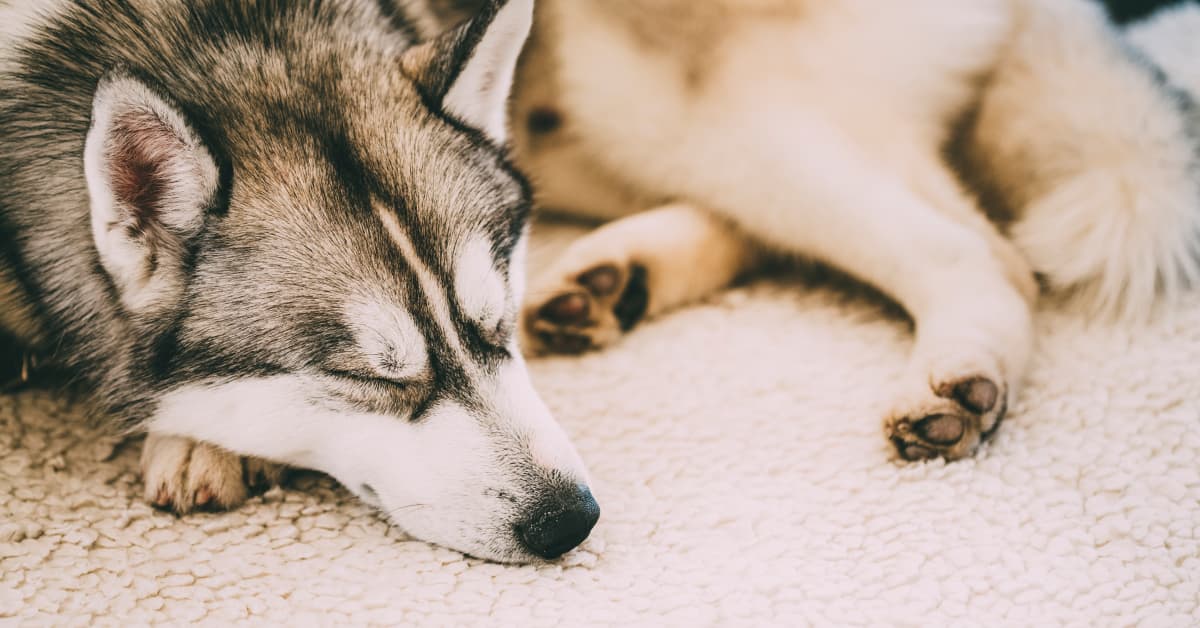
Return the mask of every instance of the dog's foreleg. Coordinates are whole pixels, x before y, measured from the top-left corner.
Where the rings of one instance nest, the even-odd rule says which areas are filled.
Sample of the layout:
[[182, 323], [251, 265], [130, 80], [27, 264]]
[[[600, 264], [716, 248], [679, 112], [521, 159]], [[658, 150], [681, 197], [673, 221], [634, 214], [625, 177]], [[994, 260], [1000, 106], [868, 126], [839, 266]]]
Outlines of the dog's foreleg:
[[575, 353], [608, 345], [645, 318], [704, 297], [726, 286], [757, 263], [756, 249], [728, 222], [688, 204], [665, 206], [612, 222], [579, 239], [545, 272], [534, 274], [523, 316], [526, 348], [540, 352]]
[[[963, 218], [972, 207], [940, 207], [936, 203], [955, 202], [921, 191], [831, 125], [792, 114], [790, 126], [742, 127], [739, 146], [756, 148], [758, 154], [741, 153], [688, 182], [698, 196], [720, 210], [746, 233], [782, 250], [817, 258], [873, 285], [895, 298], [914, 318], [918, 332], [907, 375], [900, 383], [886, 421], [886, 433], [904, 459], [942, 456], [951, 460], [971, 454], [998, 425], [1025, 369], [1032, 347], [1031, 285], [1018, 256], [998, 254], [996, 235]], [[922, 160], [934, 167], [940, 162], [935, 148], [924, 149], [914, 144], [907, 161]], [[730, 154], [719, 146], [691, 147], [687, 154]]]
[[252, 458], [245, 458], [204, 443], [199, 443], [187, 438], [150, 433], [143, 446], [141, 465], [146, 500], [156, 506], [182, 515], [197, 509], [218, 510], [233, 508], [244, 502], [253, 490], [262, 490], [281, 483], [286, 470], [282, 466]]

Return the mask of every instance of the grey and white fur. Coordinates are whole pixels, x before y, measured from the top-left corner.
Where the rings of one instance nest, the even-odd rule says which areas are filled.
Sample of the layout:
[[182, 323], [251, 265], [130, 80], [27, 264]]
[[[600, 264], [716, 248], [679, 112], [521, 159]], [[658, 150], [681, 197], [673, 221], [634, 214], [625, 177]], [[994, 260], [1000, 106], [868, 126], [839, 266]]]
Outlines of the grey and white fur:
[[531, 385], [515, 339], [530, 200], [528, 185], [509, 162], [504, 118], [514, 67], [531, 25], [532, 0], [492, 1], [472, 22], [443, 34], [440, 17], [420, 2], [386, 4], [365, 0], [0, 0], [0, 330], [22, 348], [67, 371], [120, 426], [149, 432], [142, 459], [148, 499], [176, 511], [235, 505], [246, 496], [248, 480], [275, 477], [278, 464], [325, 470], [416, 537], [503, 562], [557, 556], [581, 542], [599, 516], [583, 463]]

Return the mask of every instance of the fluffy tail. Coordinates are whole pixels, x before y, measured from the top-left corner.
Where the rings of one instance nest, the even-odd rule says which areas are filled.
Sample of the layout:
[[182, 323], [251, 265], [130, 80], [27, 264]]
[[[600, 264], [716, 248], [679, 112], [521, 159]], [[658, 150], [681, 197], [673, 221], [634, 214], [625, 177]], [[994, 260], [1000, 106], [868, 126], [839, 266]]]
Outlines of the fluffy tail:
[[[1014, 43], [987, 90], [972, 141], [972, 158], [1014, 212], [1010, 236], [1052, 288], [1075, 295], [1095, 312], [1136, 319], [1148, 317], [1161, 295], [1171, 298], [1200, 281], [1200, 110], [1173, 77], [1160, 73], [1155, 52], [1141, 52], [1110, 24], [1098, 6], [1084, 0], [1024, 0]], [[1178, 66], [1190, 68], [1200, 89], [1200, 55], [1192, 54], [1190, 64], [1176, 58], [1183, 51], [1157, 31], [1139, 31], [1135, 39], [1155, 40], [1154, 50], [1167, 49]], [[1184, 48], [1200, 43], [1200, 10], [1195, 31], [1172, 22], [1176, 38], [1191, 37]]]

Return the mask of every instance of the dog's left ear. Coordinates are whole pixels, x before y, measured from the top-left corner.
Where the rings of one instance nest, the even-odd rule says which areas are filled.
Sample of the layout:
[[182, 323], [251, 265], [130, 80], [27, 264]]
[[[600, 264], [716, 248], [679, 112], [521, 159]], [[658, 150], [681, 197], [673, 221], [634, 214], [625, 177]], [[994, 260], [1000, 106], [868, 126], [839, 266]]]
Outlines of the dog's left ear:
[[182, 290], [183, 269], [190, 244], [202, 232], [206, 210], [215, 200], [220, 183], [219, 169], [214, 158], [179, 108], [142, 81], [117, 71], [101, 79], [94, 96], [91, 127], [85, 142], [84, 168], [91, 204], [91, 218], [94, 240], [102, 266], [108, 272], [127, 311], [147, 315], [171, 303]]
[[507, 141], [506, 118], [507, 106], [519, 57], [531, 30], [533, 15], [533, 0], [490, 0], [474, 19], [430, 41], [406, 51], [401, 65], [433, 106], [473, 128], [478, 129], [500, 145]]

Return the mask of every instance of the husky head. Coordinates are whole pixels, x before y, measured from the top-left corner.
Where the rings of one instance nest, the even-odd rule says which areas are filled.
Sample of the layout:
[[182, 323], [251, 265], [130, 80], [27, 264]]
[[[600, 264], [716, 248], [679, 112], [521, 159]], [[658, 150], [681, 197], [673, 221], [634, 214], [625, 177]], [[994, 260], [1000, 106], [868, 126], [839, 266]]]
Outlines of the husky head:
[[531, 26], [532, 0], [492, 3], [474, 22], [403, 52], [364, 45], [322, 57], [320, 44], [285, 59], [272, 50], [236, 51], [194, 89], [216, 84], [211, 94], [175, 93], [122, 69], [109, 74], [95, 92], [85, 163], [95, 245], [121, 306], [153, 346], [141, 355], [143, 377], [158, 390], [147, 429], [214, 443], [236, 452], [328, 472], [412, 535], [500, 562], [556, 557], [582, 542], [599, 516], [581, 460], [532, 387], [513, 333], [523, 289], [523, 258], [530, 201], [528, 185], [509, 165], [505, 151], [505, 107], [518, 54]]

